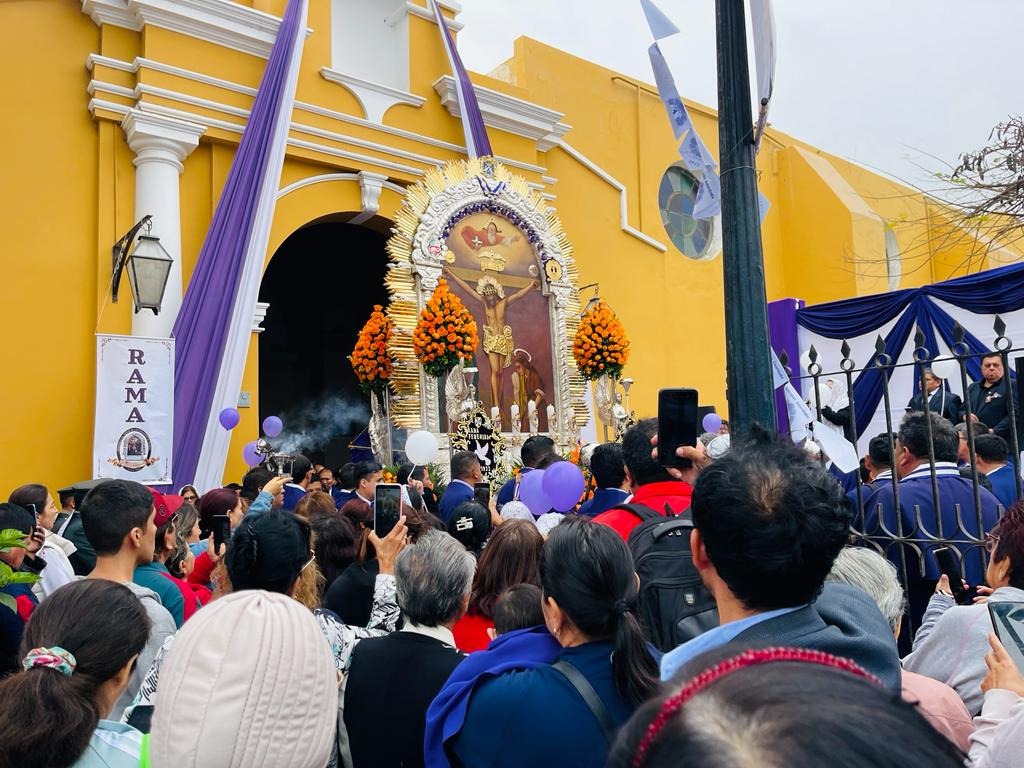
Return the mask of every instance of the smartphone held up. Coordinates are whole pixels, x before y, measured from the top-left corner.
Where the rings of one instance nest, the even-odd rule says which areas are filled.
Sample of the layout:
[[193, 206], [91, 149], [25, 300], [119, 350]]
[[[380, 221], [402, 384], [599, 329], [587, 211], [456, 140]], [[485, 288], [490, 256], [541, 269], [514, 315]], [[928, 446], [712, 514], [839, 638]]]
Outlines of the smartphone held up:
[[398, 484], [384, 483], [378, 483], [375, 490], [374, 513], [373, 527], [374, 531], [379, 538], [384, 538], [393, 530], [401, 515], [402, 499], [402, 486]]
[[672, 388], [659, 390], [658, 425], [658, 456], [660, 464], [665, 467], [683, 469], [692, 467], [691, 459], [682, 458], [677, 455], [677, 449], [683, 446], [695, 446], [698, 438], [698, 393], [696, 389], [680, 388]]

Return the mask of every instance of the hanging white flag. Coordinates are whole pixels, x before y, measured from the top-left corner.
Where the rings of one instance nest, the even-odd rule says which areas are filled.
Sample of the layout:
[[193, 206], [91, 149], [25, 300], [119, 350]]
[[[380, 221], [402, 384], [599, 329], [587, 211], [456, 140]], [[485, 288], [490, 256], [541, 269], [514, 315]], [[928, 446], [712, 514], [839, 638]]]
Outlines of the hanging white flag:
[[759, 110], [755, 140], [755, 147], [759, 147], [760, 141], [767, 124], [767, 116], [773, 89], [776, 60], [776, 38], [774, 16], [771, 0], [750, 0]]

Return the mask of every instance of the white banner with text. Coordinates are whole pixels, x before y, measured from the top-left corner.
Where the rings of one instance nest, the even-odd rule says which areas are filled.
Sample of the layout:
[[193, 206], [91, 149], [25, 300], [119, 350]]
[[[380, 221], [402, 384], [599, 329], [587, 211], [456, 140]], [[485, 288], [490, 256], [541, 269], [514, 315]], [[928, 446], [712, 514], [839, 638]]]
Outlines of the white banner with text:
[[93, 478], [129, 479], [145, 484], [168, 484], [172, 482], [173, 397], [174, 387], [174, 340], [97, 334], [97, 377], [93, 463]]

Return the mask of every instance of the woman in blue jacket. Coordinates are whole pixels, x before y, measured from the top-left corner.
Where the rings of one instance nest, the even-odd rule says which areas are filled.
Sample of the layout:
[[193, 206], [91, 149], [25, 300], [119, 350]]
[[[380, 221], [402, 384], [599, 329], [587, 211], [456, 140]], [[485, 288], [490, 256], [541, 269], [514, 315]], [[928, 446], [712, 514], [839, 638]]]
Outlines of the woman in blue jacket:
[[462, 730], [448, 744], [455, 765], [474, 767], [603, 766], [616, 729], [629, 718], [634, 709], [658, 690], [658, 669], [648, 651], [635, 613], [637, 581], [628, 547], [612, 529], [581, 518], [568, 518], [553, 530], [543, 549], [541, 565], [544, 622], [561, 647], [556, 664], [502, 674], [481, 684], [471, 697]]

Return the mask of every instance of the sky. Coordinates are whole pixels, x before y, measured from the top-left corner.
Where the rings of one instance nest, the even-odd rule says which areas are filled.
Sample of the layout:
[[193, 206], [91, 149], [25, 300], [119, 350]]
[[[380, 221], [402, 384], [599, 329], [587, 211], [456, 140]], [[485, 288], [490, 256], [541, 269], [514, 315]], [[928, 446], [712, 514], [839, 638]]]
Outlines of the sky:
[[[1024, 29], [1024, 0], [774, 0], [777, 35], [777, 67], [770, 121], [775, 128], [821, 148], [920, 187], [934, 186], [930, 173], [945, 170], [963, 153], [985, 145], [992, 127], [1007, 116], [1024, 112], [1018, 37]], [[457, 42], [466, 67], [485, 74], [512, 55], [513, 41], [523, 34], [630, 76], [653, 82], [647, 51], [652, 39], [638, 0], [463, 0], [459, 19], [466, 25]], [[661, 44], [682, 95], [713, 107], [717, 103], [714, 0], [655, 0], [682, 32]]]

